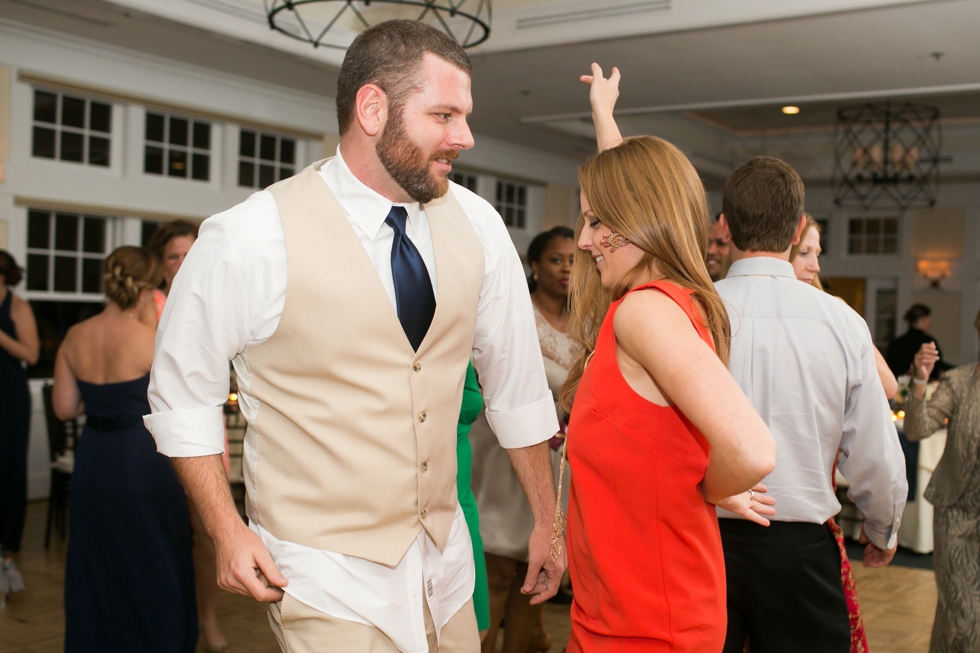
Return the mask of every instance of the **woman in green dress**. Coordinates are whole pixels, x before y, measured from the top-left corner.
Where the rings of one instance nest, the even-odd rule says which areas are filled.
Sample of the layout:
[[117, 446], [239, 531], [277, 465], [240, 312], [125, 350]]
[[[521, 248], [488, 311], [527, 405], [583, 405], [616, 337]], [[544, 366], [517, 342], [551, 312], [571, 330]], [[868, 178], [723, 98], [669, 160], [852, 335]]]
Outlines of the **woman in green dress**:
[[457, 483], [458, 499], [463, 511], [470, 533], [473, 547], [476, 572], [476, 580], [473, 599], [481, 640], [486, 634], [490, 625], [489, 603], [487, 575], [476, 500], [471, 487], [472, 451], [468, 437], [472, 425], [482, 409], [483, 401], [474, 368], [471, 361], [466, 372], [460, 415], [457, 430]]

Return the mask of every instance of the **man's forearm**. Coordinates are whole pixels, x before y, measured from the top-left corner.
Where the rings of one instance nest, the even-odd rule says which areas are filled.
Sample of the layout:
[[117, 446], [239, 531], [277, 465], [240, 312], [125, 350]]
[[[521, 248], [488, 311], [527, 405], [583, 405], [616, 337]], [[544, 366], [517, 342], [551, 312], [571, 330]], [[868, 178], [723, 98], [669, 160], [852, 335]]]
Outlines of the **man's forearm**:
[[220, 454], [207, 456], [180, 458], [170, 458], [185, 490], [197, 507], [208, 533], [212, 538], [231, 527], [242, 525], [242, 521], [238, 513], [231, 495]]
[[530, 505], [536, 527], [546, 527], [551, 528], [556, 504], [556, 493], [547, 441], [533, 446], [506, 450]]

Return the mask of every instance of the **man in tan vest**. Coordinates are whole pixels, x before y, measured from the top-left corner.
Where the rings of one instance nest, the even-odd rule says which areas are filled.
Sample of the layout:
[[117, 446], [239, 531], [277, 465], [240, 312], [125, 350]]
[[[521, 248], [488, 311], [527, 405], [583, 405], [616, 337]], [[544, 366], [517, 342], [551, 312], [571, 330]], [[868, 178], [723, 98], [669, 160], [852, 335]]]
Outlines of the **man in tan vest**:
[[[341, 143], [335, 155], [207, 220], [174, 283], [161, 321], [149, 394], [153, 414], [144, 419], [162, 453], [170, 457], [216, 544], [219, 586], [270, 603], [269, 618], [283, 651], [479, 651], [472, 597], [474, 575], [471, 542], [455, 491], [455, 436], [466, 366], [472, 356], [484, 390], [488, 417], [520, 478], [535, 515], [525, 591], [536, 604], [555, 594], [566, 560], [548, 555], [556, 500], [546, 442], [558, 427], [538, 348], [531, 305], [520, 262], [499, 214], [484, 200], [447, 180], [452, 160], [474, 143], [466, 121], [471, 108], [470, 62], [460, 46], [439, 31], [415, 21], [389, 21], [363, 32], [349, 48], [338, 80], [337, 109]], [[248, 422], [243, 458], [249, 526], [238, 518], [219, 459], [223, 444], [222, 405], [228, 395], [228, 360], [238, 374], [240, 406]]]

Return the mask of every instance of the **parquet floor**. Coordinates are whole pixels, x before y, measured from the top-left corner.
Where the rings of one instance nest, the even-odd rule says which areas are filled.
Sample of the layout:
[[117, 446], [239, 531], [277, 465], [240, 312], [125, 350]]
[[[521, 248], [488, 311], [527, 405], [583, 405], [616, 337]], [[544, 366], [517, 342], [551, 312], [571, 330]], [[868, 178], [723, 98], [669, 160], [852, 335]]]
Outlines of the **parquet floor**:
[[[46, 501], [30, 504], [23, 549], [19, 561], [27, 586], [25, 591], [12, 596], [6, 608], [0, 609], [0, 653], [60, 653], [63, 649], [64, 618], [62, 604], [62, 589], [66, 543], [55, 536], [48, 551], [43, 548]], [[864, 618], [869, 638], [869, 650], [873, 653], [927, 653], [936, 599], [933, 573], [929, 571], [893, 566], [878, 570], [866, 569], [856, 562], [854, 568]], [[223, 593], [219, 606], [220, 621], [236, 653], [277, 653], [278, 649], [267, 622], [264, 607], [246, 598]], [[548, 604], [546, 612], [546, 622], [555, 642], [552, 652], [558, 653], [564, 649], [569, 630], [568, 607]], [[202, 640], [198, 652], [207, 652]]]

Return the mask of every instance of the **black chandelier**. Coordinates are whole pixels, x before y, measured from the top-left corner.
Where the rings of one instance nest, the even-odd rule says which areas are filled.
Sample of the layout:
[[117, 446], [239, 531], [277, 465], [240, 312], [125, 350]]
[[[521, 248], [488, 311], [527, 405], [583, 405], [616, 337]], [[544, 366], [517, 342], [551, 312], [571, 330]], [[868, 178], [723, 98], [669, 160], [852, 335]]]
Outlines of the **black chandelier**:
[[835, 138], [834, 202], [837, 206], [870, 209], [881, 200], [887, 201], [901, 209], [931, 207], [935, 205], [938, 193], [941, 138], [938, 108], [906, 102], [894, 104], [890, 102], [869, 104], [839, 109]]
[[426, 22], [443, 31], [465, 48], [474, 47], [489, 38], [492, 12], [491, 0], [264, 0], [270, 28], [295, 39], [313, 44], [313, 48], [322, 47], [346, 50], [355, 34], [385, 20], [396, 18], [407, 18]]

